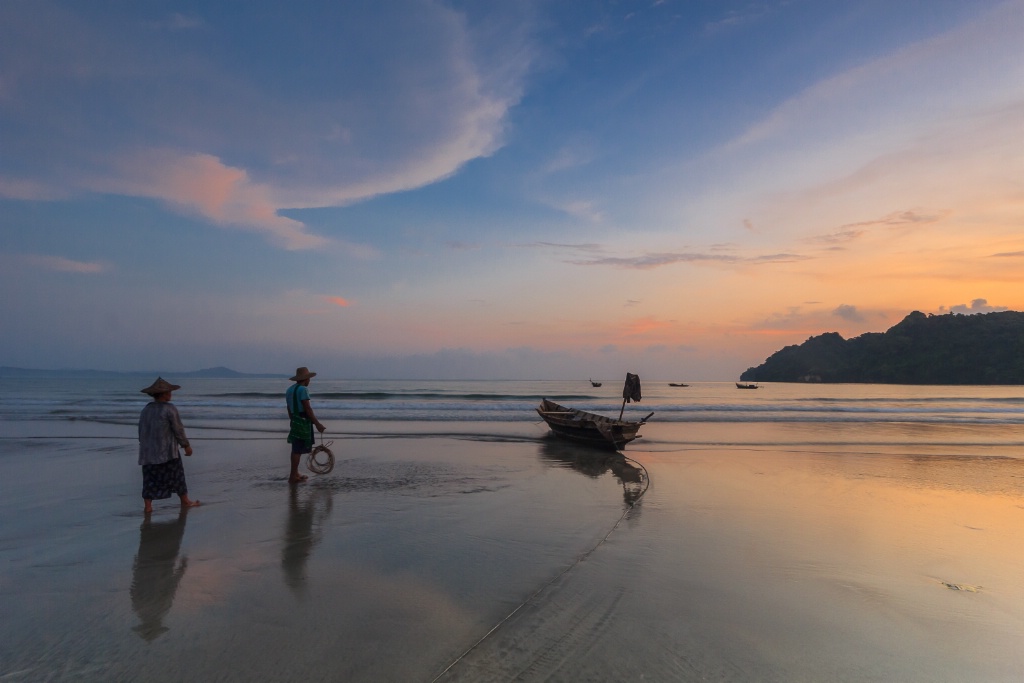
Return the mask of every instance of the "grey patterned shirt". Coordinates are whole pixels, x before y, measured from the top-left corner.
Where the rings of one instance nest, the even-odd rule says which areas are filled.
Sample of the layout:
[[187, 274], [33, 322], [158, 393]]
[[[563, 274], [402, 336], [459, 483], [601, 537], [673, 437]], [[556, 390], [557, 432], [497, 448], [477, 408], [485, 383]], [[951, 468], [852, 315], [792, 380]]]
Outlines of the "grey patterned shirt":
[[178, 446], [186, 447], [190, 445], [176, 407], [172, 403], [153, 401], [145, 406], [140, 416], [138, 428], [139, 436], [139, 465], [148, 465], [161, 464], [179, 457]]

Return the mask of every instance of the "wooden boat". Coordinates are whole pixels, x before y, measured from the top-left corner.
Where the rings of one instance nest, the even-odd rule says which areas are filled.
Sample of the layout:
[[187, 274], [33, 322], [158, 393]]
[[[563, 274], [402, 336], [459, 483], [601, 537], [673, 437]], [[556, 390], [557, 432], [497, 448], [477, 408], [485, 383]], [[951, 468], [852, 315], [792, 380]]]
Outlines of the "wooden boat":
[[537, 411], [557, 437], [598, 447], [621, 450], [631, 441], [639, 437], [638, 430], [654, 413], [649, 414], [639, 421], [633, 421], [611, 418], [577, 409], [567, 408], [547, 399], [542, 399]]
[[739, 389], [759, 389], [758, 385], [754, 383], [746, 383], [736, 382], [736, 387]]
[[602, 382], [595, 382], [591, 379], [589, 380], [593, 388], [594, 387], [600, 387], [602, 386]]
[[669, 386], [674, 387], [688, 387], [689, 385], [685, 383], [669, 383]]

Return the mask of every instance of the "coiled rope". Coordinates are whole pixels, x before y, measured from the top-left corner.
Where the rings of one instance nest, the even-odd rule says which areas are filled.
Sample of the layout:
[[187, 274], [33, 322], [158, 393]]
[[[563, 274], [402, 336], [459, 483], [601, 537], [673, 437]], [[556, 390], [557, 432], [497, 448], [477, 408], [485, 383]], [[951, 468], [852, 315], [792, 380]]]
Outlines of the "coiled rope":
[[644, 487], [634, 500], [630, 502], [620, 517], [611, 528], [593, 547], [577, 557], [575, 561], [560, 572], [530, 595], [521, 603], [495, 625], [476, 642], [454, 660], [430, 682], [435, 683], [450, 672], [456, 665], [474, 651], [524, 607], [529, 604], [539, 595], [585, 560], [607, 541], [612, 534], [644, 495], [649, 487], [649, 475], [645, 467], [636, 460], [623, 455], [624, 459], [636, 464], [643, 472]]
[[[335, 463], [334, 455], [330, 448], [334, 441], [330, 441], [324, 444], [322, 432], [320, 436], [321, 443], [313, 448], [307, 459], [307, 466], [309, 470], [315, 474], [326, 474], [332, 471]], [[318, 457], [321, 453], [325, 454], [323, 461]]]

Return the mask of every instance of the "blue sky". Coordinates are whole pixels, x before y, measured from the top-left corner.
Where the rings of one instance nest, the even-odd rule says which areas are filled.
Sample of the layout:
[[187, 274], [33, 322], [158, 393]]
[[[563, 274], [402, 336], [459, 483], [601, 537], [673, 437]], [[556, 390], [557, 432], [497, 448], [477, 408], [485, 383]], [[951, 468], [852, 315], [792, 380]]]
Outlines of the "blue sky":
[[1024, 244], [1024, 1], [884, 2], [646, 0], [642, 2], [62, 2], [11, 0], [0, 5], [0, 314], [0, 366], [187, 370], [219, 364], [250, 372], [286, 371], [303, 364], [334, 377], [614, 378], [628, 371], [667, 379], [729, 380], [783, 346], [829, 330], [849, 336], [886, 329], [914, 309], [932, 313], [1022, 309], [1020, 278]]

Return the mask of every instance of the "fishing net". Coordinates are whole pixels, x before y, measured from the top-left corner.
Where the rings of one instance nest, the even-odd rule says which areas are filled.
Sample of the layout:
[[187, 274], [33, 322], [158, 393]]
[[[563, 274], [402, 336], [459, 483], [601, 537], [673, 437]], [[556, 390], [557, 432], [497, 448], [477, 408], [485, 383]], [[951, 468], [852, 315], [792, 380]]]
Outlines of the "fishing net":
[[321, 443], [313, 448], [307, 459], [307, 466], [309, 470], [315, 474], [326, 474], [332, 471], [335, 463], [334, 455], [330, 448], [334, 441], [323, 442], [323, 437], [321, 433]]

